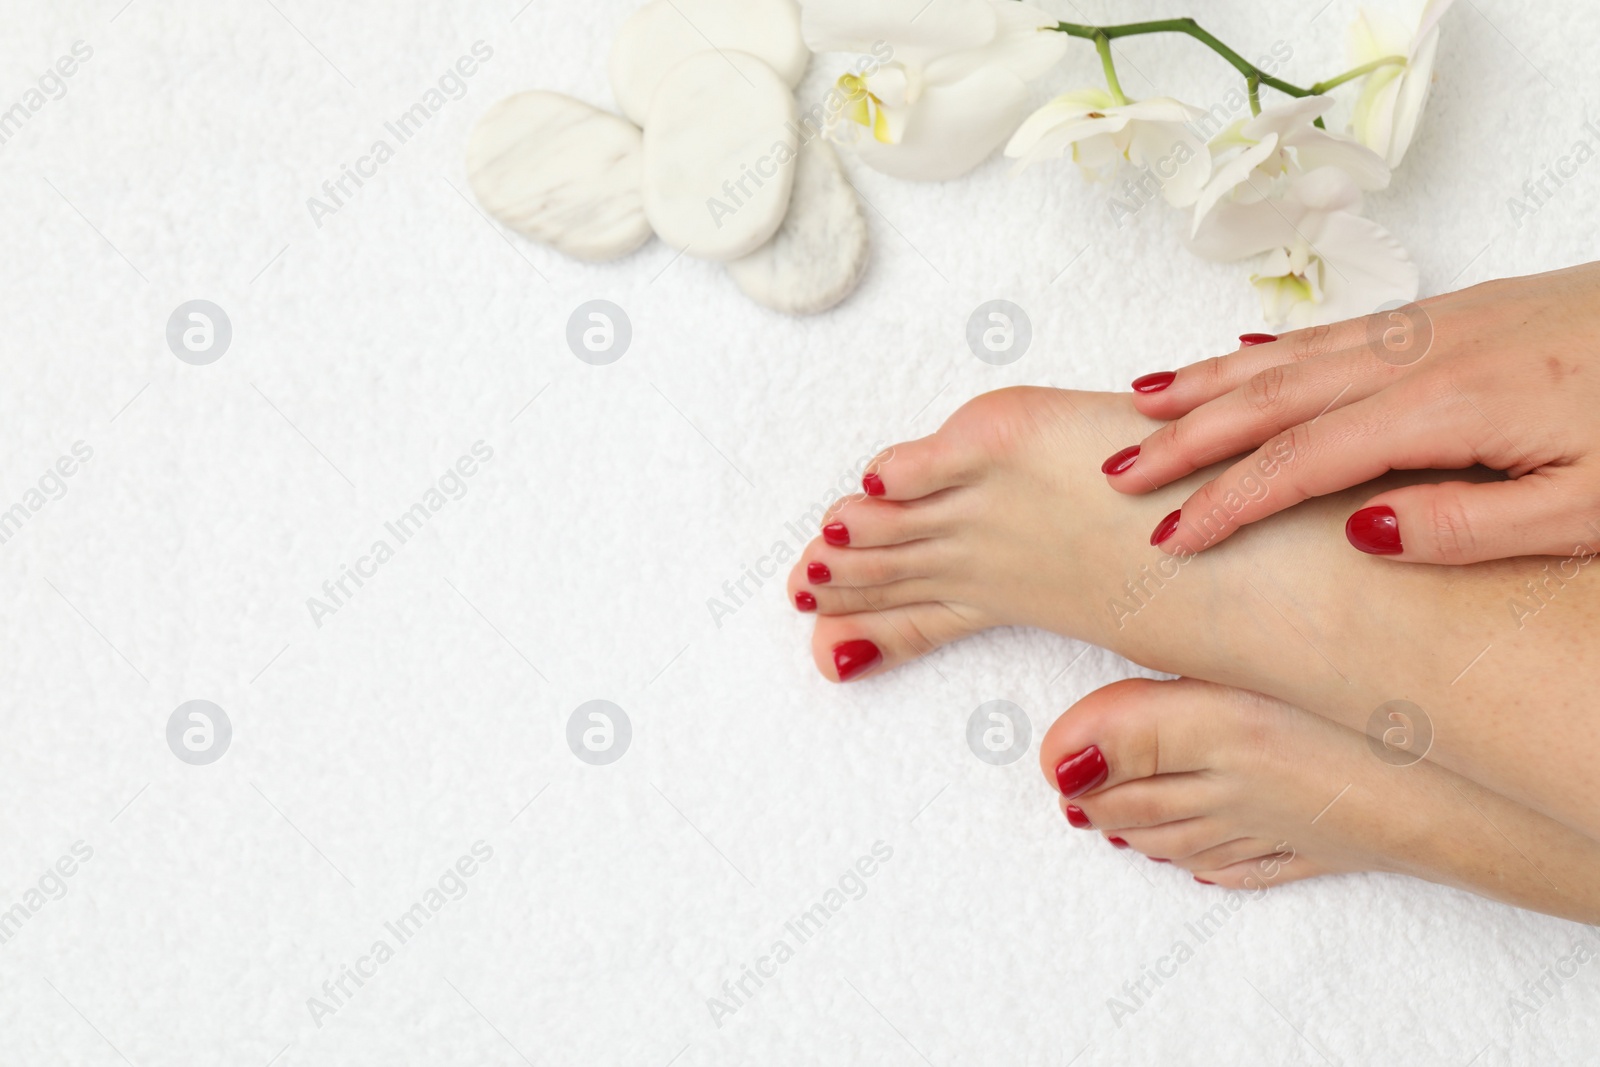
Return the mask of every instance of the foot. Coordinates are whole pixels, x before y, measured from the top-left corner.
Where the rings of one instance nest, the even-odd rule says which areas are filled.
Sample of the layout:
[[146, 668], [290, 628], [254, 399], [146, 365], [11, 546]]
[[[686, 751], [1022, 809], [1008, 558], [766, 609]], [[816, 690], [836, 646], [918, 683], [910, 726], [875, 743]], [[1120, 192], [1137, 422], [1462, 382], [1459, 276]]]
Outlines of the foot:
[[1190, 872], [1202, 884], [1257, 890], [1318, 875], [1370, 871], [1408, 874], [1587, 923], [1600, 918], [1600, 844], [1426, 761], [1399, 767], [1376, 756], [1364, 736], [1266, 696], [1188, 679], [1164, 683], [1138, 679], [1116, 683], [1090, 694], [1057, 720], [1041, 743], [1041, 764], [1067, 820], [1078, 829], [1097, 831], [1106, 841]]
[[[812, 646], [822, 674], [841, 682], [896, 665], [989, 626], [1030, 625], [1074, 636], [1098, 637], [1094, 616], [1105, 604], [1085, 596], [1091, 577], [1121, 563], [1128, 553], [1094, 545], [1094, 536], [1108, 532], [1109, 516], [1146, 516], [1153, 530], [1174, 490], [1135, 499], [1110, 491], [1100, 470], [1101, 459], [1159, 425], [1134, 411], [1129, 396], [1017, 387], [981, 396], [959, 409], [936, 434], [891, 448], [869, 466], [862, 494], [840, 501], [824, 519], [823, 535], [810, 544], [789, 578], [788, 595], [799, 610], [819, 614]], [[1138, 543], [1120, 548], [1147, 549], [1153, 565], [1161, 553]]]

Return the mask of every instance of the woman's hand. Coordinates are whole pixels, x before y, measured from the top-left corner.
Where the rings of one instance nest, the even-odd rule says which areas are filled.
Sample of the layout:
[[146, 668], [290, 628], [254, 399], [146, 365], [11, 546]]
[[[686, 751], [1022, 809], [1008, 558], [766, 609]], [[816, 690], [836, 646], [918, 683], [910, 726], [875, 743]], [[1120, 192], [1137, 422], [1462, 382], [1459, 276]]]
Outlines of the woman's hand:
[[1557, 272], [1488, 283], [1390, 312], [1284, 335], [1246, 335], [1238, 352], [1136, 381], [1136, 406], [1149, 416], [1173, 421], [1105, 463], [1112, 487], [1129, 494], [1145, 493], [1210, 464], [1255, 449], [1187, 498], [1175, 528], [1158, 542], [1169, 552], [1199, 552], [1249, 524], [1309, 498], [1356, 486], [1395, 469], [1463, 469], [1479, 464], [1505, 472], [1511, 480], [1420, 485], [1380, 493], [1350, 517], [1346, 533], [1357, 549], [1406, 561], [1457, 564], [1521, 555], [1592, 555], [1600, 544], [1600, 263]]

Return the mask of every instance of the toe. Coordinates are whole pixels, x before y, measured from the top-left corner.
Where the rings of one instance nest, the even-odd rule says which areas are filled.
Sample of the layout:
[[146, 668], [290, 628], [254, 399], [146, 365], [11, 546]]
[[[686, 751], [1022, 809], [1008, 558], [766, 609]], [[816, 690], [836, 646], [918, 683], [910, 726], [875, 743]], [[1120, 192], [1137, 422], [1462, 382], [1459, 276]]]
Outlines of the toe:
[[1286, 850], [1287, 846], [1283, 843], [1256, 837], [1245, 837], [1234, 839], [1190, 855], [1181, 860], [1180, 865], [1194, 872], [1217, 871], [1246, 861], [1267, 859]]
[[1215, 770], [1222, 747], [1218, 739], [1239, 716], [1231, 713], [1241, 706], [1240, 691], [1189, 679], [1161, 682], [1144, 679], [1128, 679], [1099, 689], [1082, 699], [1057, 720], [1041, 743], [1041, 766], [1048, 780], [1070, 798], [1156, 775]]
[[827, 616], [867, 613], [929, 602], [937, 591], [930, 580], [918, 578], [874, 586], [857, 586], [834, 584], [801, 587], [792, 593], [793, 601], [799, 611]]
[[1192, 870], [1196, 879], [1221, 888], [1259, 890], [1328, 873], [1330, 872], [1302, 856], [1290, 854], [1262, 856], [1215, 870]]
[[926, 578], [945, 572], [949, 546], [941, 539], [924, 539], [906, 544], [872, 548], [836, 547], [819, 538], [809, 544], [790, 574], [790, 594], [807, 587], [814, 591], [823, 586], [866, 587], [879, 586], [914, 578]]
[[1106, 837], [1115, 836], [1123, 840], [1133, 849], [1151, 858], [1181, 864], [1190, 857], [1213, 848], [1227, 840], [1231, 835], [1220, 821], [1206, 817], [1197, 817], [1146, 828], [1103, 830]]
[[967, 616], [942, 603], [923, 603], [818, 619], [813, 635], [812, 646], [814, 660], [819, 671], [830, 680], [851, 681], [899, 665], [985, 627], [986, 623]]
[[842, 499], [824, 517], [821, 533], [825, 542], [832, 547], [866, 548], [898, 545], [932, 537], [950, 530], [957, 515], [945, 494], [910, 501], [891, 501], [856, 495]]
[[890, 501], [907, 501], [921, 498], [951, 487], [971, 484], [976, 481], [982, 468], [982, 454], [963, 436], [942, 432], [914, 441], [897, 444], [872, 461], [863, 477], [863, 491], [870, 497], [877, 497]]
[[1195, 818], [1213, 808], [1211, 781], [1198, 773], [1175, 773], [1134, 780], [1080, 796], [1071, 802], [1082, 811], [1092, 828], [1110, 833], [1165, 825]]

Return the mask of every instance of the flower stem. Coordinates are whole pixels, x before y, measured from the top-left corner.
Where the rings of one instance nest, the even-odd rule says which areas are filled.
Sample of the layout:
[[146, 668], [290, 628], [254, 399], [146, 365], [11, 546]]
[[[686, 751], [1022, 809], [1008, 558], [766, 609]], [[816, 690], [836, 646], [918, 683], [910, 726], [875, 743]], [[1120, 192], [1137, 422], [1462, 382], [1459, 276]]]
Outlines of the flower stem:
[[1162, 33], [1179, 33], [1192, 37], [1214, 51], [1244, 76], [1249, 89], [1252, 113], [1260, 113], [1259, 86], [1265, 85], [1294, 97], [1315, 96], [1387, 65], [1405, 65], [1406, 57], [1395, 55], [1383, 57], [1306, 88], [1272, 76], [1252, 63], [1202, 27], [1192, 18], [1176, 18], [1108, 26], [1095, 26], [1058, 21], [1053, 30], [1072, 36], [1094, 41], [1101, 57], [1112, 94], [1125, 103], [1110, 57], [1110, 41], [1117, 38]]
[[1121, 87], [1116, 71], [1110, 45], [1110, 38], [1104, 34], [1094, 36], [1094, 41], [1101, 60], [1108, 87], [1116, 106], [1126, 105], [1128, 101]]

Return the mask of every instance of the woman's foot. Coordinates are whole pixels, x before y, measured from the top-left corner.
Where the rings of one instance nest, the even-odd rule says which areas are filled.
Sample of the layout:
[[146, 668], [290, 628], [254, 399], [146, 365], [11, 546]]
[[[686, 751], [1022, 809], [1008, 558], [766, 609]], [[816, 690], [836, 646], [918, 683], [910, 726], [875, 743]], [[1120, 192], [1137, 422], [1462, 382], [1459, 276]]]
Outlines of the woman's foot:
[[[1158, 424], [1136, 413], [1128, 397], [1037, 388], [1013, 388], [983, 395], [962, 407], [934, 435], [896, 446], [875, 460], [864, 479], [864, 492], [837, 503], [824, 520], [823, 535], [810, 543], [788, 580], [789, 599], [801, 611], [819, 613], [812, 646], [818, 669], [841, 682], [899, 664], [981, 629], [1003, 625], [1030, 625], [1079, 636], [1094, 628], [1086, 618], [1085, 577], [1128, 553], [1095, 549], [1093, 539], [1108, 515], [1148, 512], [1153, 527], [1170, 492], [1130, 500], [1105, 486], [1098, 456], [1141, 438]], [[1161, 554], [1148, 548], [1152, 565]]]
[[1165, 683], [1138, 679], [1112, 684], [1087, 696], [1057, 720], [1041, 743], [1041, 765], [1070, 824], [1192, 873], [1197, 881], [1224, 887], [1258, 889], [1323, 874], [1374, 871], [1406, 874], [1457, 887], [1513, 904], [1593, 924], [1600, 916], [1600, 844], [1426, 761], [1400, 767], [1375, 755], [1365, 736], [1259, 694], [1187, 679]]

